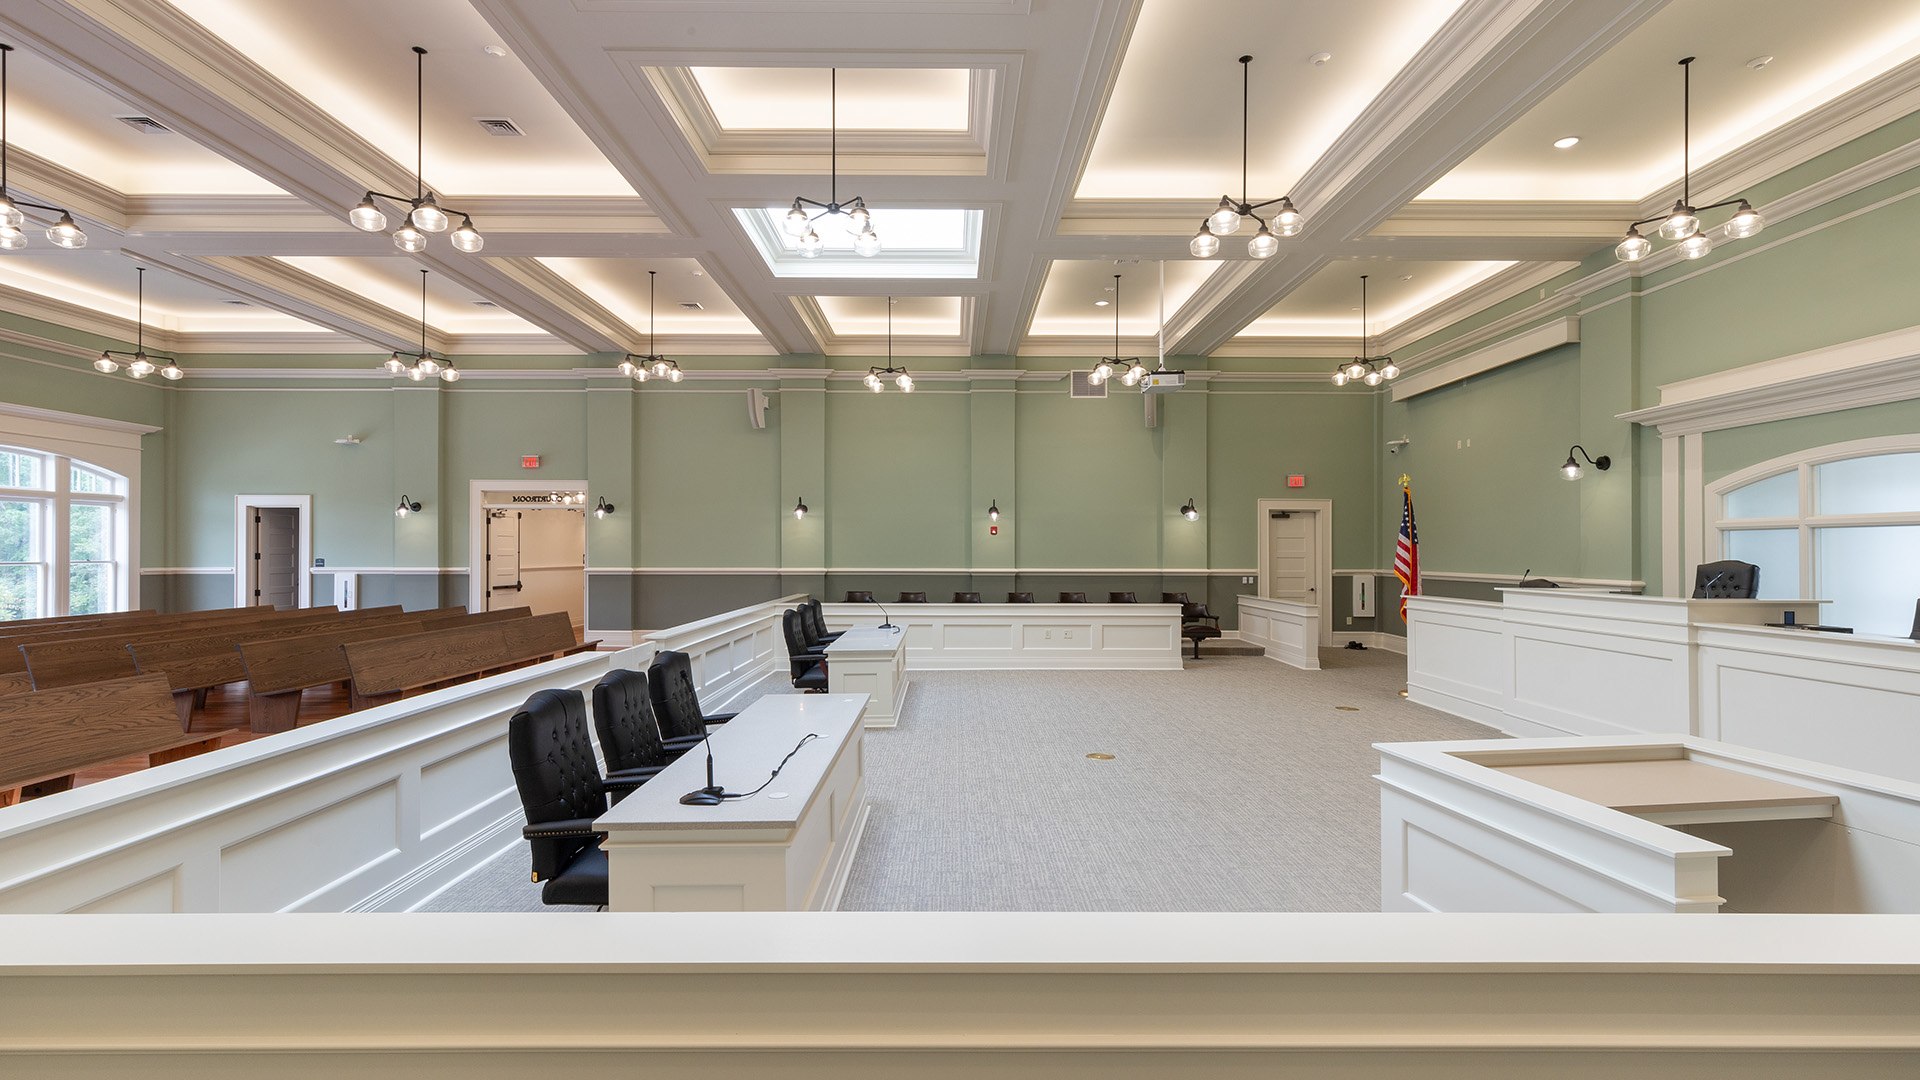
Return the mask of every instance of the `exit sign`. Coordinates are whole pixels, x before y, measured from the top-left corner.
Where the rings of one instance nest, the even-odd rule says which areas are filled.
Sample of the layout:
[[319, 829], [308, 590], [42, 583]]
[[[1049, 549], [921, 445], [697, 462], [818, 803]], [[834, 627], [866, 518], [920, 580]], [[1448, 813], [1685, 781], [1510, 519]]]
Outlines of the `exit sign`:
[[540, 457], [537, 455], [528, 455], [522, 457], [522, 467], [528, 469], [537, 469], [540, 465]]
[[1289, 475], [1287, 478], [1287, 486], [1290, 488], [1304, 488], [1306, 485], [1306, 476], [1302, 474], [1297, 475]]

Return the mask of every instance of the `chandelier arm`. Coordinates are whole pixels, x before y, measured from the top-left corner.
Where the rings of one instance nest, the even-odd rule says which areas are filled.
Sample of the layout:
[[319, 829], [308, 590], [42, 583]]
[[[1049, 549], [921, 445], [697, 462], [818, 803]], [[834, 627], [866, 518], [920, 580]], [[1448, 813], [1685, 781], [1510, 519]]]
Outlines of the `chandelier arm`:
[[16, 198], [11, 200], [16, 207], [28, 207], [41, 210], [52, 211], [63, 213], [69, 213], [66, 209], [62, 207], [48, 205]]
[[1705, 206], [1695, 208], [1697, 213], [1708, 211], [1729, 206], [1735, 206], [1748, 200], [1740, 198], [1735, 198], [1726, 200]]
[[1690, 56], [1679, 61], [1683, 69], [1683, 203], [1690, 203], [1690, 67], [1695, 58]]
[[1290, 194], [1273, 199], [1250, 205], [1242, 212], [1248, 216], [1253, 216], [1250, 212], [1256, 210], [1283, 202], [1288, 201]]
[[830, 203], [837, 204], [837, 68], [830, 68]]

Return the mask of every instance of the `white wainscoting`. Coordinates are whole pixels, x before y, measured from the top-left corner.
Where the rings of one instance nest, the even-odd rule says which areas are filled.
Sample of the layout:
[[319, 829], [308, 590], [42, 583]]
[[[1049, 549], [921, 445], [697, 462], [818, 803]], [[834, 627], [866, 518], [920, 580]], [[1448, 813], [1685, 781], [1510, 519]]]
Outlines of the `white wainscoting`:
[[[1920, 912], [1920, 784], [1686, 736], [1660, 740], [1625, 737], [1380, 744], [1382, 910], [1458, 912], [1714, 912], [1834, 914], [1909, 914]], [[1837, 797], [1831, 817], [1761, 820], [1735, 812], [1700, 811], [1681, 827], [1623, 813], [1488, 766], [1683, 759]]]
[[646, 635], [646, 645], [655, 651], [680, 651], [688, 654], [703, 710], [712, 713], [727, 711], [727, 705], [745, 689], [777, 672], [785, 671], [788, 659], [781, 619], [785, 611], [807, 600], [806, 594], [795, 594]]
[[576, 655], [415, 697], [0, 810], [0, 913], [404, 911], [507, 847], [519, 843], [522, 814], [504, 746], [508, 720], [533, 691], [551, 687], [589, 688], [613, 666], [645, 667], [651, 650]]
[[1241, 594], [1238, 599], [1239, 639], [1263, 647], [1267, 657], [1306, 670], [1319, 670], [1320, 615], [1318, 606]]
[[[1073, 669], [1182, 670], [1179, 604], [1089, 604], [886, 604], [892, 623], [907, 627], [906, 664], [908, 670], [1003, 669]], [[876, 625], [882, 620], [875, 604], [823, 604], [823, 614], [830, 630]]]

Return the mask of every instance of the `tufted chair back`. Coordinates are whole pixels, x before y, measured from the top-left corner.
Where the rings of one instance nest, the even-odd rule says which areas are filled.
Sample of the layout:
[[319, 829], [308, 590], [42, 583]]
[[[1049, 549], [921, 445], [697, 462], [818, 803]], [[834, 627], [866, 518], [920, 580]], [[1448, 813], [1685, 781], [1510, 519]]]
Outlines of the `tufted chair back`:
[[593, 721], [609, 774], [644, 767], [664, 766], [671, 760], [662, 743], [659, 729], [655, 721], [646, 673], [634, 670], [614, 669], [593, 687]]
[[1109, 593], [1109, 603], [1136, 603], [1136, 593], [1129, 591], [1116, 591]]
[[953, 603], [981, 603], [981, 594], [978, 592], [961, 591], [954, 594]]
[[1086, 603], [1086, 597], [1084, 592], [1063, 592], [1059, 593], [1059, 603]]
[[668, 650], [656, 654], [649, 669], [649, 689], [654, 708], [655, 718], [664, 739], [704, 737], [707, 733], [704, 716], [700, 708], [691, 672], [690, 658], [683, 652]]
[[809, 633], [810, 639], [816, 643], [824, 638], [827, 632], [820, 600], [810, 598], [803, 606], [802, 611]]
[[1161, 596], [1161, 603], [1166, 604], [1176, 603], [1184, 605], [1189, 603], [1188, 594], [1184, 592], [1163, 592]]
[[[535, 692], [510, 720], [507, 740], [510, 762], [528, 824], [595, 818], [607, 811], [607, 800], [589, 737], [583, 696], [575, 689], [549, 689]], [[598, 842], [590, 835], [530, 840], [536, 879], [556, 878], [581, 850]]]
[[810, 647], [804, 618], [799, 608], [784, 611], [782, 618], [783, 632], [790, 660], [796, 668], [796, 676], [802, 664], [809, 664], [813, 662], [804, 660], [803, 655]]
[[926, 593], [922, 591], [911, 592], [903, 591], [899, 595], [899, 603], [926, 603]]
[[1751, 599], [1757, 597], [1758, 573], [1759, 569], [1757, 565], [1737, 560], [1724, 560], [1697, 565], [1692, 598], [1728, 598]]
[[859, 591], [849, 590], [846, 595], [846, 603], [870, 603], [874, 601], [873, 593], [870, 591]]
[[1008, 592], [1008, 603], [1031, 603], [1035, 602], [1034, 595], [1032, 592]]

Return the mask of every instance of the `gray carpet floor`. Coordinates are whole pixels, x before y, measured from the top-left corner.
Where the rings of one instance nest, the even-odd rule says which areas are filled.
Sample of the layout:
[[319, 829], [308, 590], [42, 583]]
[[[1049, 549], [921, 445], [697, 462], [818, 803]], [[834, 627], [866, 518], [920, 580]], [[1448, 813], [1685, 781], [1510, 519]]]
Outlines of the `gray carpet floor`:
[[[1370, 911], [1379, 909], [1377, 742], [1497, 737], [1498, 732], [1400, 699], [1405, 659], [1392, 653], [1325, 650], [1320, 672], [1303, 672], [1260, 657], [1226, 656], [1188, 663], [1182, 672], [915, 672], [899, 728], [865, 733], [871, 814], [841, 906], [843, 910], [1251, 911]], [[538, 886], [527, 883], [525, 852], [517, 847], [436, 896], [423, 910], [464, 911], [539, 910]], [[792, 692], [783, 681], [769, 680], [751, 693]]]

